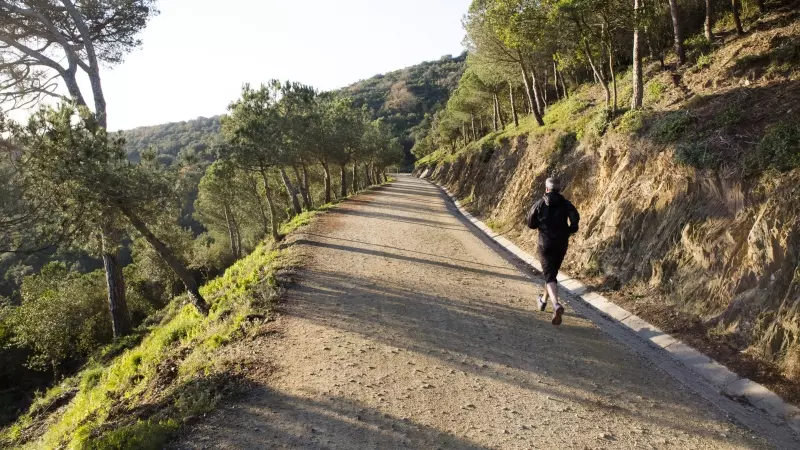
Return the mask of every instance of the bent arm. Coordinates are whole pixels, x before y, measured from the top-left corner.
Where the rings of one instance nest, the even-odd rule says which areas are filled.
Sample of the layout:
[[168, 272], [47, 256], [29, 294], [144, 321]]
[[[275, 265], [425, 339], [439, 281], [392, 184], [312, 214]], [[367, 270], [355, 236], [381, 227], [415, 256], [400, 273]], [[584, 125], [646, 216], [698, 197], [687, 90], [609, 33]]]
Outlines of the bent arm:
[[540, 223], [539, 220], [538, 208], [539, 204], [538, 202], [533, 205], [528, 213], [526, 222], [528, 227], [532, 229], [538, 229]]
[[568, 230], [570, 235], [577, 233], [579, 229], [580, 216], [576, 208], [571, 204], [569, 206], [568, 218], [570, 223]]

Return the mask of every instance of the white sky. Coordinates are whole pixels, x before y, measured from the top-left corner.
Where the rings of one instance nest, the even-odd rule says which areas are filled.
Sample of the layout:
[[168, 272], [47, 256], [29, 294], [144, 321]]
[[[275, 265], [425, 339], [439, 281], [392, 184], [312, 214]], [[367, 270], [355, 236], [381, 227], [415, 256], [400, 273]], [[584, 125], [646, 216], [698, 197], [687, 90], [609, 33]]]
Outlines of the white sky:
[[104, 71], [102, 75], [109, 113], [109, 129], [113, 130], [185, 120], [224, 113], [228, 104], [236, 98], [244, 81], [256, 84], [274, 78], [303, 82], [324, 90], [339, 88], [359, 80], [450, 54], [461, 54], [463, 34], [461, 20], [471, 0], [163, 0], [159, 2], [161, 14], [153, 19], [142, 35], [143, 47], [130, 54], [122, 65]]

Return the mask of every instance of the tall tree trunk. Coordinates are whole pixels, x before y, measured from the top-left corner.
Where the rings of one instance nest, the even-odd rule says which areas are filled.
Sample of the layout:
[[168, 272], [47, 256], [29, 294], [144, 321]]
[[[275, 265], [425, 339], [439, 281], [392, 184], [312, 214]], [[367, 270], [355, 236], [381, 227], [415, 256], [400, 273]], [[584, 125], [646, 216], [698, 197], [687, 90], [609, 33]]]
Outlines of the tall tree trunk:
[[527, 69], [522, 58], [521, 51], [519, 54], [520, 61], [519, 62], [523, 77], [523, 81], [525, 88], [526, 95], [531, 113], [533, 114], [535, 119], [540, 126], [544, 126], [544, 122], [541, 115], [538, 110], [534, 105], [534, 99], [531, 92], [532, 87], [528, 77]]
[[114, 338], [120, 338], [128, 334], [132, 331], [132, 325], [129, 310], [127, 306], [125, 288], [125, 283], [121, 264], [119, 262], [119, 253], [118, 248], [119, 240], [117, 230], [103, 229], [101, 233], [102, 256], [106, 278], [107, 288], [107, 298], [112, 324], [112, 329]]
[[341, 197], [343, 198], [347, 197], [347, 177], [346, 164], [340, 164], [341, 186]]
[[617, 86], [616, 73], [614, 69], [614, 64], [615, 64], [613, 52], [614, 47], [611, 35], [607, 27], [606, 29], [607, 43], [608, 58], [609, 64], [609, 72], [611, 79], [613, 98], [612, 108], [611, 113], [612, 117], [616, 116], [618, 108], [618, 97]]
[[308, 190], [307, 178], [307, 174], [305, 166], [303, 164], [303, 175], [302, 177], [296, 165], [292, 166], [292, 167], [298, 187], [300, 192], [300, 196], [303, 202], [303, 206], [308, 210], [311, 210], [312, 208], [310, 197]]
[[352, 180], [352, 193], [355, 194], [358, 192], [360, 187], [359, 182], [357, 168], [358, 170], [358, 165], [357, 161], [353, 161]]
[[678, 65], [680, 66], [686, 64], [686, 59], [683, 36], [680, 20], [680, 13], [677, 0], [669, 0], [670, 10], [672, 20], [674, 40], [675, 51], [678, 58]]
[[332, 182], [329, 164], [325, 161], [321, 161], [321, 165], [323, 169], [324, 175], [324, 199], [326, 205], [332, 202]]
[[509, 94], [511, 107], [511, 111], [515, 127], [519, 127], [519, 122], [518, 115], [516, 109], [514, 94], [514, 90], [513, 86], [511, 82], [509, 82]]
[[565, 98], [569, 99], [569, 94], [567, 88], [565, 84], [563, 73], [559, 71], [558, 73], [564, 98]]
[[705, 16], [704, 29], [705, 37], [710, 41], [714, 39], [713, 31], [714, 19], [714, 0], [705, 0]]
[[300, 203], [298, 199], [298, 193], [296, 188], [291, 181], [284, 167], [280, 167], [279, 170], [280, 174], [286, 190], [290, 198], [295, 214], [301, 214], [303, 211]]
[[496, 132], [498, 131], [498, 112], [497, 105], [493, 97], [492, 107], [493, 105], [493, 131]]
[[242, 247], [242, 238], [240, 228], [238, 222], [235, 218], [235, 214], [232, 214], [232, 219], [234, 230], [236, 235], [237, 247], [237, 258], [241, 258], [243, 252]]
[[156, 237], [139, 217], [126, 207], [120, 205], [120, 210], [128, 219], [133, 227], [143, 235], [144, 237], [173, 271], [182, 282], [192, 303], [202, 315], [208, 315], [209, 310], [209, 306], [200, 293], [197, 283], [192, 275], [185, 266], [162, 241]]
[[497, 109], [497, 113], [500, 125], [500, 130], [504, 130], [506, 126], [505, 120], [503, 116], [502, 111], [500, 107], [499, 98], [496, 92], [492, 95], [494, 96], [495, 108]]
[[371, 174], [371, 169], [369, 164], [365, 163], [364, 166], [364, 171], [368, 186], [372, 186], [374, 184], [372, 175]]
[[610, 108], [611, 100], [611, 94], [609, 89], [608, 84], [601, 70], [599, 70], [592, 56], [588, 44], [584, 38], [583, 42], [584, 52], [591, 67], [594, 75], [596, 79], [600, 83], [604, 90], [607, 108]]
[[739, 0], [731, 0], [731, 5], [733, 17], [737, 34], [740, 36], [744, 35], [744, 30], [741, 22], [739, 10], [740, 10], [739, 4]]
[[229, 205], [226, 202], [223, 207], [226, 221], [227, 229], [228, 227], [229, 238], [232, 255], [235, 259], [239, 259], [239, 252], [237, 248], [237, 243], [234, 228], [233, 222], [231, 217], [231, 213]]
[[[548, 71], [549, 70], [545, 69], [542, 86], [542, 96], [544, 101], [545, 109], [548, 104]], [[557, 90], [557, 85], [556, 88]]]
[[555, 93], [557, 102], [559, 99], [560, 101], [561, 96], [559, 91], [558, 78], [558, 74], [557, 63], [555, 57], [553, 59], [553, 65], [554, 73], [553, 71]]
[[537, 108], [540, 115], [543, 116], [545, 113], [546, 107], [541, 97], [541, 88], [537, 78], [535, 70], [531, 69], [531, 75], [532, 87], [534, 95], [535, 105]]
[[310, 183], [308, 171], [308, 168], [304, 162], [301, 166], [302, 174], [302, 185], [304, 190], [305, 202], [309, 210], [313, 209], [313, 200], [311, 196], [310, 187]]
[[282, 239], [278, 230], [278, 223], [276, 206], [272, 196], [272, 191], [269, 184], [267, 173], [265, 168], [263, 168], [259, 171], [262, 178], [266, 198], [270, 214], [269, 220], [270, 218], [271, 234], [273, 239], [276, 243]]
[[640, 17], [640, 0], [634, 0], [634, 19], [633, 50], [632, 89], [633, 87], [631, 109], [637, 109], [642, 107], [643, 97], [643, 78], [641, 49], [640, 38], [640, 27], [638, 22]]
[[477, 139], [475, 124], [475, 119], [474, 114], [470, 114], [471, 121], [471, 125], [472, 137], [473, 141], [476, 141]]

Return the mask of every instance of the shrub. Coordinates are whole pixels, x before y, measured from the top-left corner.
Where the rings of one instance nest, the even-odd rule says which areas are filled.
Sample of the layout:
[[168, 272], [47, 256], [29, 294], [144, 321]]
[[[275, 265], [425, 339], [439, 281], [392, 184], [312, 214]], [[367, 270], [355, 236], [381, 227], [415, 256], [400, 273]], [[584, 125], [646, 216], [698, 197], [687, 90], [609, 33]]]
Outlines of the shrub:
[[607, 109], [604, 108], [599, 111], [577, 137], [581, 140], [585, 134], [593, 134], [599, 137], [605, 133], [611, 120], [611, 112]]
[[687, 126], [691, 123], [692, 119], [688, 112], [681, 110], [669, 113], [655, 122], [652, 127], [651, 134], [655, 142], [663, 144], [671, 143], [676, 141], [685, 133]]
[[713, 61], [712, 56], [707, 54], [703, 54], [698, 57], [696, 67], [701, 68], [701, 69], [710, 67]]
[[750, 174], [772, 168], [781, 171], [786, 171], [800, 167], [800, 125], [795, 124], [781, 123], [768, 128], [764, 136], [757, 146], [754, 152], [746, 158], [745, 165], [746, 171]]
[[712, 42], [707, 39], [703, 34], [699, 34], [684, 40], [684, 44], [686, 51], [688, 61], [695, 61], [699, 63], [700, 56], [708, 55], [713, 49]]
[[734, 125], [741, 121], [741, 114], [738, 108], [733, 106], [727, 108], [716, 116], [714, 119], [714, 124], [718, 127], [726, 127]]
[[647, 84], [646, 89], [646, 100], [651, 103], [654, 103], [660, 100], [666, 90], [666, 86], [658, 80], [654, 80]]
[[676, 161], [680, 164], [691, 166], [700, 169], [712, 169], [718, 167], [720, 162], [718, 156], [709, 150], [707, 143], [703, 139], [698, 139], [679, 144], [676, 148], [675, 155]]
[[32, 353], [27, 364], [32, 368], [39, 370], [53, 369], [56, 373], [65, 362], [84, 357], [91, 351], [112, 339], [110, 319], [106, 302], [104, 278], [101, 271], [85, 274], [70, 273], [63, 263], [50, 263], [42, 268], [39, 274], [26, 277], [22, 286], [22, 302], [7, 321], [13, 333], [13, 341], [16, 346], [30, 349]]
[[570, 132], [568, 133], [560, 134], [556, 140], [554, 152], [554, 156], [559, 157], [564, 155], [568, 153], [574, 149], [577, 143], [577, 137], [575, 133]]
[[634, 135], [638, 134], [644, 127], [648, 113], [645, 110], [639, 109], [627, 111], [620, 119], [617, 129], [622, 132]]

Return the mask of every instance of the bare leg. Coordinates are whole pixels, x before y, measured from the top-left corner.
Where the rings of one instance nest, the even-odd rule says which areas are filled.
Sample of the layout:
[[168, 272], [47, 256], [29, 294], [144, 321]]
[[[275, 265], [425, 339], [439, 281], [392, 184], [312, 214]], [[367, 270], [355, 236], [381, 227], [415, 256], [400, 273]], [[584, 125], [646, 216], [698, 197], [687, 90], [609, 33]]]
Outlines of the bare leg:
[[548, 298], [549, 298], [549, 294], [547, 286], [547, 283], [545, 283], [542, 296], [542, 300], [546, 302], [547, 302]]
[[554, 310], [559, 306], [558, 293], [558, 286], [557, 282], [551, 282], [546, 284], [546, 293], [545, 298], [549, 298], [552, 302]]

